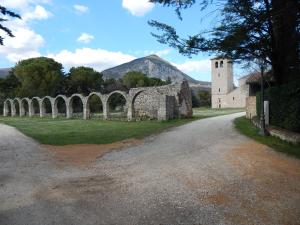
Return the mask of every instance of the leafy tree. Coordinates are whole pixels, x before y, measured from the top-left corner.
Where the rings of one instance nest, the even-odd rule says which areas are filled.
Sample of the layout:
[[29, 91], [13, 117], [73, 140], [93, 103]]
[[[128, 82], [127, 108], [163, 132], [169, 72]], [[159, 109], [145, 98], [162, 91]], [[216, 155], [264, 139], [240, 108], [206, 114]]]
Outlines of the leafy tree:
[[77, 93], [81, 93], [85, 95], [87, 95], [92, 92], [97, 91], [99, 92], [102, 91], [104, 82], [102, 76], [102, 74], [96, 71], [92, 68], [80, 66], [82, 67], [72, 67], [69, 72], [67, 81], [68, 85], [68, 88], [67, 93], [70, 94]]
[[[14, 37], [14, 36], [11, 30], [6, 27], [2, 24], [4, 22], [9, 20], [6, 17], [7, 16], [13, 17], [21, 19], [21, 17], [17, 14], [11, 11], [0, 5], [0, 15], [3, 16], [4, 16], [4, 19], [3, 17], [1, 18], [0, 16], [0, 30], [4, 31], [8, 36], [13, 37]], [[3, 45], [3, 41], [4, 39], [1, 35], [0, 37], [0, 45]]]
[[210, 92], [206, 91], [201, 91], [201, 89], [198, 93], [198, 94], [200, 100], [199, 104], [201, 105], [199, 106], [211, 106], [211, 96]]
[[148, 86], [148, 80], [146, 75], [140, 72], [134, 71], [130, 71], [132, 72], [128, 72], [122, 79], [122, 83], [129, 89], [132, 88]]
[[252, 62], [258, 60], [271, 66], [276, 80], [279, 85], [299, 78], [300, 74], [300, 62], [299, 58], [300, 48], [299, 44], [300, 38], [299, 14], [300, 2], [296, 0], [228, 0], [224, 1], [220, 0], [150, 0], [152, 2], [169, 6], [174, 7], [180, 19], [182, 19], [180, 12], [198, 2], [203, 6], [202, 9], [212, 2], [224, 3], [221, 12], [222, 18], [221, 23], [210, 31], [203, 32], [184, 38], [180, 37], [175, 28], [166, 24], [155, 21], [149, 21], [149, 24], [163, 33], [159, 34], [152, 34], [160, 43], [167, 44], [172, 47], [178, 49], [181, 54], [189, 56], [195, 55], [203, 51], [217, 53], [223, 56], [229, 57], [238, 62]]
[[39, 57], [37, 58], [33, 58], [20, 61], [16, 65], [12, 70], [12, 72], [17, 78], [20, 83], [20, 86], [17, 94], [21, 97], [45, 96], [47, 95], [54, 96], [60, 93], [61, 83], [63, 79], [62, 65], [52, 59], [44, 57]]

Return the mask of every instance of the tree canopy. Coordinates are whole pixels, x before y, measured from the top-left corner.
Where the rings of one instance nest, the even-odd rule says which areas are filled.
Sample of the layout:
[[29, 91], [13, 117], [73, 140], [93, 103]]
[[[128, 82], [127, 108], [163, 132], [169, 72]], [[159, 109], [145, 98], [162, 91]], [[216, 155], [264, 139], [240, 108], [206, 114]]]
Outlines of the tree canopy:
[[67, 89], [68, 94], [79, 93], [81, 93], [87, 95], [92, 92], [96, 91], [101, 92], [103, 87], [104, 82], [102, 76], [102, 74], [96, 71], [92, 68], [86, 67], [80, 66], [82, 67], [72, 67], [69, 72], [68, 77], [68, 91]]
[[47, 95], [54, 96], [60, 92], [60, 85], [63, 78], [62, 65], [50, 58], [42, 57], [37, 57], [39, 58], [34, 58], [23, 60], [17, 63], [15, 67], [13, 68], [12, 72], [17, 78], [20, 83], [20, 86], [18, 92], [18, 96], [22, 97], [45, 96]]
[[[3, 22], [8, 21], [7, 16], [13, 17], [21, 19], [21, 17], [17, 14], [11, 11], [0, 5], [0, 16], [4, 16], [5, 17], [0, 17], [0, 30], [4, 31], [8, 36], [13, 37], [14, 37], [14, 36], [11, 30], [3, 25]], [[3, 45], [3, 41], [4, 39], [0, 34], [0, 45]]]
[[152, 2], [166, 6], [174, 7], [180, 19], [182, 19], [180, 11], [192, 6], [197, 2], [201, 4], [203, 9], [210, 3], [215, 2], [224, 3], [221, 12], [222, 20], [218, 25], [211, 30], [192, 35], [187, 38], [180, 37], [175, 28], [169, 25], [156, 21], [149, 21], [149, 24], [159, 30], [160, 34], [151, 33], [159, 42], [170, 46], [177, 49], [181, 54], [189, 56], [195, 55], [201, 52], [210, 52], [221, 56], [228, 57], [237, 62], [252, 62], [255, 60], [262, 60], [272, 67], [273, 73], [278, 84], [285, 83], [299, 78], [300, 74], [300, 62], [299, 58], [300, 52], [300, 48], [299, 44], [300, 38], [299, 14], [300, 4], [298, 0], [224, 0], [198, 0], [150, 0]]

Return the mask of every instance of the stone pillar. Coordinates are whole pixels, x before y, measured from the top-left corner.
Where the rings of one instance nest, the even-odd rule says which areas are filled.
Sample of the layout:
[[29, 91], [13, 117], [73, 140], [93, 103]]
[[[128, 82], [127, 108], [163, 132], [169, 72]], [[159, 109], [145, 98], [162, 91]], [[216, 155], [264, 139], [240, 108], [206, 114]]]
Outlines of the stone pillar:
[[11, 102], [11, 116], [14, 117], [16, 116], [16, 110], [15, 106], [13, 102]]
[[25, 114], [25, 110], [24, 106], [23, 101], [21, 101], [20, 106], [20, 117], [23, 117]]
[[32, 117], [34, 114], [34, 110], [32, 101], [30, 101], [32, 100], [28, 101], [28, 107], [29, 113], [29, 117]]
[[46, 113], [46, 109], [45, 104], [44, 105], [42, 101], [41, 100], [40, 111], [40, 117], [43, 118], [44, 117]]
[[264, 106], [265, 120], [265, 124], [268, 125], [269, 125], [269, 101], [264, 101]]
[[127, 119], [128, 121], [132, 121], [133, 119], [133, 105], [131, 100], [129, 100], [127, 107], [128, 111], [127, 112]]
[[107, 96], [104, 97], [103, 95], [103, 119], [106, 120], [108, 119], [109, 113], [109, 107], [108, 100]]
[[54, 99], [54, 101], [51, 101], [52, 113], [52, 117], [53, 119], [57, 118], [58, 114], [57, 103]]
[[3, 116], [6, 117], [7, 117], [8, 111], [7, 107], [7, 103], [5, 101], [3, 109]]
[[43, 109], [42, 105], [42, 101], [40, 100], [38, 100], [39, 106], [39, 115], [41, 119], [43, 116], [43, 110], [42, 107]]
[[86, 120], [88, 119], [88, 113], [89, 109], [88, 111], [88, 105], [86, 97], [83, 101], [82, 99], [83, 111], [83, 119]]

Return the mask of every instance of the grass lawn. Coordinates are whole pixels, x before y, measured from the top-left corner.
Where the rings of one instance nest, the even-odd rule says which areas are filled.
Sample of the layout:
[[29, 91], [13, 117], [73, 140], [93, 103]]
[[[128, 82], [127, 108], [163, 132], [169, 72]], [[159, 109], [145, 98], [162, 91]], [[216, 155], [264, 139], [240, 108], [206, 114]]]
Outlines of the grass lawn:
[[283, 141], [276, 137], [270, 136], [262, 136], [258, 134], [259, 129], [252, 124], [250, 120], [249, 120], [244, 117], [240, 117], [240, 118], [235, 119], [234, 123], [238, 131], [247, 136], [278, 151], [283, 152], [287, 154], [292, 155], [298, 158], [300, 158], [300, 145], [294, 145], [287, 142]]
[[35, 117], [31, 118], [25, 117], [0, 117], [0, 122], [15, 127], [26, 135], [31, 137], [43, 144], [56, 145], [79, 144], [106, 144], [132, 138], [142, 138], [149, 135], [160, 132], [168, 128], [185, 124], [194, 120], [215, 116], [229, 114], [242, 111], [241, 109], [234, 110], [232, 109], [219, 109], [197, 108], [195, 110], [195, 114], [194, 118], [188, 119], [173, 120], [160, 122], [161, 121], [143, 121], [137, 122], [115, 121], [107, 121], [96, 119], [87, 120], [77, 119], [67, 119], [60, 117], [56, 119], [49, 118], [41, 118]]

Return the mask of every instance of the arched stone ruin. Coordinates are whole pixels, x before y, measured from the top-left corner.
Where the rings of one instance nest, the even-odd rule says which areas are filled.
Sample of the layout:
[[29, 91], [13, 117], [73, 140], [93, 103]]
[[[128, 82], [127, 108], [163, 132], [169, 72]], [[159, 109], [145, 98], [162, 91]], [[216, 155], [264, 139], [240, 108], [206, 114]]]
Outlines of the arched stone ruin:
[[51, 113], [52, 118], [56, 118], [63, 113], [67, 119], [74, 118], [74, 111], [73, 102], [76, 97], [82, 104], [82, 119], [89, 119], [91, 114], [89, 99], [93, 96], [98, 96], [101, 102], [103, 109], [103, 119], [110, 119], [109, 101], [112, 95], [117, 93], [123, 96], [126, 101], [125, 108], [127, 120], [131, 121], [138, 118], [145, 118], [163, 120], [167, 120], [177, 118], [188, 117], [192, 117], [192, 107], [191, 92], [187, 81], [184, 81], [180, 84], [172, 84], [163, 86], [153, 87], [132, 88], [128, 92], [120, 91], [115, 91], [108, 94], [103, 94], [99, 92], [93, 92], [86, 96], [79, 94], [73, 94], [72, 96], [68, 97], [64, 95], [59, 95], [55, 97], [46, 96], [42, 98], [38, 97], [28, 98], [22, 98], [7, 99], [4, 101], [3, 114], [5, 116], [27, 116], [31, 117], [38, 114], [42, 119], [47, 114]]

